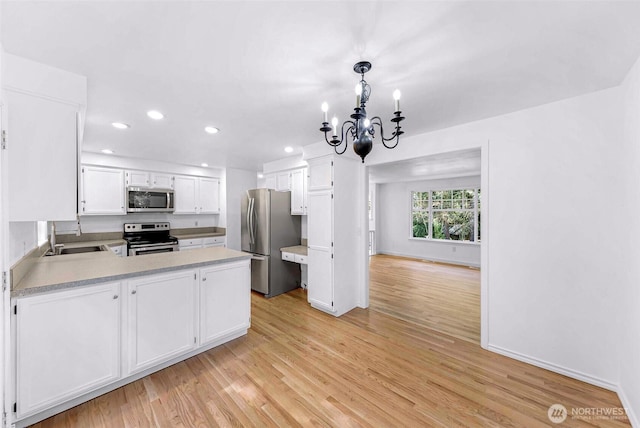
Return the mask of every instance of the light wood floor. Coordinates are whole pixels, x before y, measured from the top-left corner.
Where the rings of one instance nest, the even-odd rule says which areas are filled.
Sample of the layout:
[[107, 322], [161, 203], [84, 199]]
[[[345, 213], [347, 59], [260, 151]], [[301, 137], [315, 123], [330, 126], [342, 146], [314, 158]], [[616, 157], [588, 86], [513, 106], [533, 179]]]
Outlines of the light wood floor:
[[467, 267], [431, 262], [395, 256], [379, 255], [371, 257], [370, 270], [370, 310], [374, 310], [476, 344], [480, 345], [480, 270]]
[[[248, 335], [154, 374], [42, 422], [37, 427], [152, 427], [275, 426], [388, 427], [457, 426], [528, 427], [551, 426], [547, 413], [550, 404], [561, 403], [568, 409], [581, 407], [598, 408], [622, 407], [617, 396], [611, 392], [483, 350], [469, 338], [461, 339], [426, 327], [414, 319], [408, 321], [386, 313], [383, 305], [375, 300], [372, 286], [371, 308], [354, 310], [337, 319], [309, 307], [301, 289], [270, 299], [252, 295], [252, 326]], [[569, 418], [562, 426], [626, 426], [626, 421], [602, 420], [579, 421]], [[383, 258], [374, 257], [372, 265], [372, 276], [388, 275]], [[391, 277], [391, 284], [405, 280]]]

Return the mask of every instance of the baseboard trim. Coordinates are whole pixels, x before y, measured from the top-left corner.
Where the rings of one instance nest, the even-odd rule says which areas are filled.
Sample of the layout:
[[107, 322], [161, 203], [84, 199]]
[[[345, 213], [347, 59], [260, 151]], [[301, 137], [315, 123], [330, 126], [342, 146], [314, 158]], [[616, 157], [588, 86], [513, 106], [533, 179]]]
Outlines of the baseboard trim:
[[609, 381], [578, 371], [545, 361], [489, 344], [488, 350], [532, 365], [588, 383], [618, 393], [620, 389], [618, 385]]
[[480, 264], [475, 263], [456, 260], [443, 259], [437, 258], [425, 258], [425, 257], [412, 254], [407, 254], [390, 251], [384, 251], [380, 250], [375, 254], [380, 255], [387, 255], [403, 257], [415, 259], [424, 261], [441, 263], [452, 264], [461, 266], [465, 266], [477, 268], [480, 268]]
[[626, 395], [622, 386], [619, 386], [616, 392], [627, 414], [630, 423], [632, 427], [640, 427], [640, 422], [637, 417], [631, 404]]

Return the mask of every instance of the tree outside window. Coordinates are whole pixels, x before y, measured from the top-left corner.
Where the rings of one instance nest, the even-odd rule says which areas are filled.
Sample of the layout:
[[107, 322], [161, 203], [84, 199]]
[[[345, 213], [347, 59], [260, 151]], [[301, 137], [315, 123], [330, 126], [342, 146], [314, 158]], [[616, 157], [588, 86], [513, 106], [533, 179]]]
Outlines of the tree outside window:
[[412, 205], [412, 238], [429, 238], [439, 240], [450, 240], [474, 242], [479, 241], [480, 235], [479, 221], [480, 217], [479, 203], [480, 189], [454, 189], [426, 192], [411, 191]]

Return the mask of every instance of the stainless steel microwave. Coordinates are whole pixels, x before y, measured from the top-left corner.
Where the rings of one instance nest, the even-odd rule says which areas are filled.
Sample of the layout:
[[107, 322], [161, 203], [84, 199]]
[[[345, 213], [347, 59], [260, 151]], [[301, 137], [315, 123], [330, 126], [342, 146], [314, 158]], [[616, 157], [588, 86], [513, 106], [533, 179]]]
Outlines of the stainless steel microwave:
[[174, 191], [171, 189], [157, 189], [137, 187], [127, 187], [127, 212], [131, 213], [142, 212], [175, 212], [174, 197]]

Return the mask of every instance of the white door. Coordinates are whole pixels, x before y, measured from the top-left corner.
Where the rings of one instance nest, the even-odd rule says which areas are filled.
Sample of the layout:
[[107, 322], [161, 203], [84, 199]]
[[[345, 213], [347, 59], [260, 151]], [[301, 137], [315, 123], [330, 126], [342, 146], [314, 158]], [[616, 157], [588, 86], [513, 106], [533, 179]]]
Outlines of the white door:
[[133, 373], [153, 366], [194, 349], [196, 345], [196, 326], [197, 310], [195, 297], [196, 289], [196, 271], [186, 270], [148, 276], [129, 281], [128, 288], [129, 307], [128, 316], [128, 372]]
[[148, 172], [142, 171], [126, 171], [126, 180], [127, 186], [138, 187], [149, 187], [150, 183], [150, 176]]
[[200, 204], [199, 213], [219, 213], [220, 209], [219, 204], [219, 179], [200, 178], [199, 187]]
[[238, 263], [227, 264], [201, 269], [200, 296], [200, 345], [212, 342], [225, 336], [248, 328], [250, 323], [250, 301], [251, 293], [250, 284], [251, 280], [250, 263], [246, 261]]
[[308, 300], [311, 305], [330, 312], [334, 311], [333, 273], [333, 265], [332, 252], [329, 250], [309, 248], [308, 251], [307, 279], [308, 291]]
[[120, 300], [120, 283], [118, 282], [17, 299], [16, 334], [17, 392], [17, 418], [22, 417], [53, 406], [66, 400], [106, 385], [120, 378], [120, 337], [121, 331]]
[[125, 203], [125, 188], [124, 171], [117, 169], [88, 166], [82, 166], [82, 194], [80, 204], [80, 215], [119, 215], [126, 214]]
[[332, 218], [333, 213], [332, 204], [332, 190], [325, 190], [323, 191], [309, 192], [307, 196], [308, 214], [308, 226], [307, 224], [308, 243], [309, 247], [313, 247], [325, 249], [331, 249], [333, 237]]
[[183, 176], [175, 176], [174, 185], [175, 209], [174, 214], [194, 214], [198, 212], [197, 189], [197, 177]]

